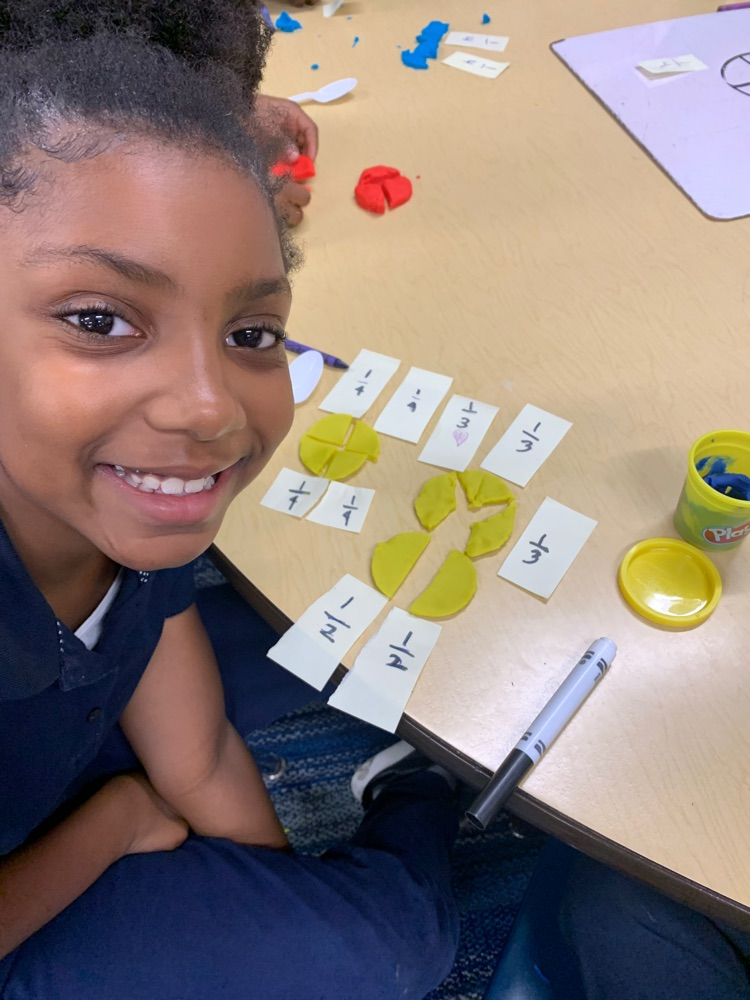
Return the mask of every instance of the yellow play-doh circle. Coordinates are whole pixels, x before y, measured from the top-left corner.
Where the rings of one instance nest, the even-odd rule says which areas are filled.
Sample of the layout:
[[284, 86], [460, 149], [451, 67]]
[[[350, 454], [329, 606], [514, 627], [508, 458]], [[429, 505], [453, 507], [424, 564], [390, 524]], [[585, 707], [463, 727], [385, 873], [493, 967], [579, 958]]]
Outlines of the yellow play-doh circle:
[[368, 461], [376, 461], [380, 453], [380, 442], [377, 433], [367, 424], [347, 414], [330, 414], [315, 423], [301, 438], [299, 449], [300, 461], [315, 475], [334, 480], [345, 479], [357, 472]]

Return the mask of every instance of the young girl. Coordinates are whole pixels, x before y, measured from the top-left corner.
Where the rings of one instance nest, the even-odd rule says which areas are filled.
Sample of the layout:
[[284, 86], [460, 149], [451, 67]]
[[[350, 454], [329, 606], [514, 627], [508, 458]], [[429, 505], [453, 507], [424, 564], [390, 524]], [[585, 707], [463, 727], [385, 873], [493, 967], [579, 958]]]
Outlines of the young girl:
[[[292, 424], [293, 405], [282, 339], [291, 304], [288, 276], [295, 256], [276, 213], [254, 99], [270, 36], [251, 0], [131, 0], [125, 25], [121, 2], [0, 4], [0, 847], [0, 995], [7, 1000], [49, 997], [58, 1000], [286, 1000], [420, 997], [440, 982], [452, 965], [458, 924], [450, 889], [449, 851], [457, 826], [451, 790], [441, 774], [422, 769], [396, 775], [370, 767], [369, 808], [353, 843], [316, 859], [292, 855], [255, 765], [225, 711], [225, 699], [213, 651], [193, 602], [191, 561], [211, 544], [231, 499], [259, 473]], [[257, 707], [230, 689], [226, 699], [249, 730]]]

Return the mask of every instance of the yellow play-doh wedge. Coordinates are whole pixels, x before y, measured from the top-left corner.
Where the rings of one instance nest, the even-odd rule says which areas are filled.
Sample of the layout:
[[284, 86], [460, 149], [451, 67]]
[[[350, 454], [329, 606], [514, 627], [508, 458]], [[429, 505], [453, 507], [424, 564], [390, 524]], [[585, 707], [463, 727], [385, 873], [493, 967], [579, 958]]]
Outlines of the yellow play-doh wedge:
[[508, 503], [516, 499], [503, 479], [490, 472], [480, 469], [478, 470], [467, 470], [456, 475], [465, 495], [469, 508], [474, 509], [493, 504]]
[[353, 452], [364, 454], [370, 461], [376, 461], [380, 454], [380, 441], [377, 432], [371, 427], [365, 423], [359, 420], [355, 420], [352, 432], [346, 444], [346, 450]]
[[373, 581], [382, 593], [391, 599], [402, 584], [431, 540], [431, 536], [423, 532], [404, 532], [376, 545], [371, 562], [371, 573]]
[[477, 579], [475, 566], [465, 554], [456, 550], [451, 550], [430, 584], [408, 609], [411, 614], [428, 618], [439, 618], [454, 614], [466, 607], [474, 596], [477, 588]]
[[415, 511], [420, 522], [426, 530], [431, 531], [456, 509], [455, 487], [456, 481], [456, 472], [448, 472], [431, 478], [423, 484], [415, 501]]
[[475, 522], [471, 525], [470, 536], [464, 554], [472, 559], [497, 551], [506, 543], [512, 534], [515, 518], [515, 503], [510, 503], [504, 510], [483, 520]]
[[305, 436], [333, 445], [342, 446], [354, 418], [350, 415], [335, 413], [322, 418], [315, 423], [307, 432]]
[[345, 450], [343, 451], [336, 451], [326, 469], [325, 473], [325, 477], [332, 480], [341, 480], [347, 478], [360, 470], [368, 459], [366, 454], [352, 452]]
[[332, 445], [323, 443], [305, 435], [301, 438], [299, 449], [300, 460], [314, 475], [320, 476], [336, 453], [336, 448]]

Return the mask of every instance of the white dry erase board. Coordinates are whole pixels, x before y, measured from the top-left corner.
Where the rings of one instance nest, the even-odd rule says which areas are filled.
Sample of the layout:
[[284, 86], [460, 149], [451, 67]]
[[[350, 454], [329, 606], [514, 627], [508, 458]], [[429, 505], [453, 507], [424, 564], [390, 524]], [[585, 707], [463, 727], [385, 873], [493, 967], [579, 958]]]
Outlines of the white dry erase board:
[[[631, 134], [703, 213], [714, 219], [734, 219], [750, 215], [750, 187], [748, 168], [750, 161], [750, 8], [688, 17], [566, 39], [552, 44], [553, 51]], [[644, 61], [678, 59], [691, 54], [708, 68], [701, 71], [669, 74], [653, 77], [635, 67]]]

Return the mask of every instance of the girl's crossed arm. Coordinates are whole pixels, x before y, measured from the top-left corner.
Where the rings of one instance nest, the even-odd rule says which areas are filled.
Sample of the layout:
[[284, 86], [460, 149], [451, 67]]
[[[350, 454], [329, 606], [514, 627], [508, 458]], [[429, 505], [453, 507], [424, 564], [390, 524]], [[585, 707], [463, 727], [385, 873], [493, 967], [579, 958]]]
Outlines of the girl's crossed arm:
[[238, 733], [226, 718], [223, 690], [215, 656], [195, 605], [181, 614], [166, 620], [160, 641], [150, 663], [120, 721], [124, 731], [155, 789], [199, 835], [227, 838], [238, 843], [281, 849], [289, 846], [257, 768]]

